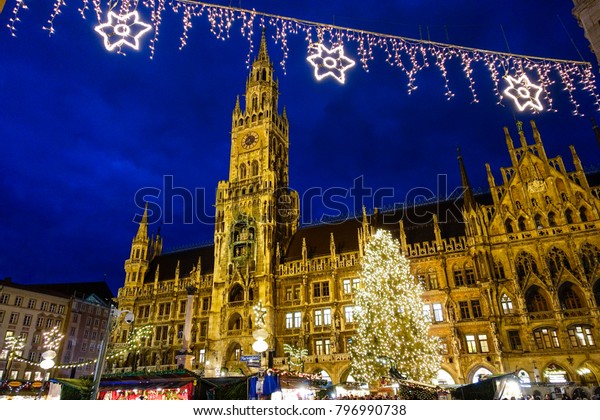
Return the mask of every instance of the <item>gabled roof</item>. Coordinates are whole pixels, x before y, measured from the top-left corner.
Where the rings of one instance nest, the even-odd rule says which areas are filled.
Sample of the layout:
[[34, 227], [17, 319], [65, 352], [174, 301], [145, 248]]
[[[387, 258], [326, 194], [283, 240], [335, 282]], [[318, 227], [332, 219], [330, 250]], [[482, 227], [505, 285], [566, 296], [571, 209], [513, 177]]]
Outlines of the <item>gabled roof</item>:
[[188, 277], [193, 268], [197, 266], [199, 257], [201, 260], [201, 274], [213, 273], [214, 267], [214, 244], [211, 244], [198, 247], [175, 251], [163, 254], [153, 259], [146, 274], [144, 281], [146, 283], [154, 282], [157, 266], [159, 271], [159, 281], [165, 280], [174, 279], [178, 261], [180, 265], [180, 278]]
[[88, 282], [43, 284], [25, 284], [15, 283], [10, 280], [0, 280], [0, 284], [5, 286], [59, 297], [68, 298], [74, 297], [82, 299], [87, 299], [93, 295], [100, 299], [105, 303], [111, 301], [114, 296], [106, 281]]
[[[377, 212], [367, 216], [369, 224], [376, 229], [381, 228], [390, 231], [397, 240], [400, 236], [400, 220], [404, 221], [404, 229], [408, 244], [412, 244], [431, 241], [435, 240], [433, 214], [437, 216], [442, 239], [464, 236], [465, 232], [461, 210], [463, 205], [462, 199], [443, 201], [437, 201], [406, 207], [399, 207], [392, 210]], [[336, 223], [326, 223], [300, 228], [295, 234], [290, 243], [284, 257], [284, 262], [302, 259], [302, 243], [305, 238], [307, 250], [307, 258], [330, 255], [330, 236], [333, 232], [337, 253], [355, 251], [359, 250], [358, 239], [358, 229], [363, 226], [359, 215]], [[492, 203], [491, 193], [475, 194], [476, 202], [483, 205], [488, 205]]]

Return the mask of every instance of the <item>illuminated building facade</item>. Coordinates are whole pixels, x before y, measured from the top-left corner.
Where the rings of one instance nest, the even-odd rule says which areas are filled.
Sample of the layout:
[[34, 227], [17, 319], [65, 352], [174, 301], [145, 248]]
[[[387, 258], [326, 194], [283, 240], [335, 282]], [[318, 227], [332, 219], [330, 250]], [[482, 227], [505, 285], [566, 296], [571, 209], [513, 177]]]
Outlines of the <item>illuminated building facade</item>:
[[[137, 365], [153, 369], [174, 368], [182, 343], [188, 289], [195, 286], [191, 338], [194, 368], [209, 376], [251, 372], [241, 355], [253, 355], [254, 306], [260, 301], [267, 311], [265, 319], [272, 366], [283, 369], [290, 368], [282, 347], [287, 344], [309, 350], [303, 361], [306, 372], [325, 372], [335, 384], [349, 380], [349, 347], [353, 334], [353, 290], [357, 287], [363, 247], [375, 228], [388, 229], [401, 242], [402, 252], [410, 258], [414, 274], [425, 285], [424, 308], [434, 322], [430, 332], [442, 338], [443, 363], [439, 382], [470, 383], [485, 374], [517, 371], [530, 382], [561, 380], [597, 385], [600, 372], [599, 330], [600, 282], [600, 191], [598, 174], [586, 175], [574, 148], [570, 148], [574, 170], [568, 172], [561, 157], [547, 158], [539, 131], [532, 121], [529, 141], [521, 124], [517, 130], [519, 145], [515, 144], [508, 129], [504, 129], [511, 167], [501, 168], [501, 182], [497, 182], [487, 164], [490, 193], [474, 195], [461, 157], [459, 163], [464, 193], [458, 205], [452, 200], [363, 215], [340, 222], [298, 228], [299, 201], [297, 193], [288, 187], [289, 134], [286, 113], [278, 111], [278, 88], [264, 38], [247, 80], [244, 109], [238, 97], [232, 116], [229, 180], [219, 182], [216, 199], [214, 244], [162, 254], [162, 238], [149, 236], [147, 213], [142, 219], [125, 264], [126, 278], [118, 296], [119, 309], [132, 311], [137, 318], [133, 326], [121, 325], [115, 337], [120, 346], [126, 341], [127, 332], [136, 326], [153, 325], [153, 335], [136, 360]], [[131, 369], [131, 359], [111, 367], [118, 369]]]

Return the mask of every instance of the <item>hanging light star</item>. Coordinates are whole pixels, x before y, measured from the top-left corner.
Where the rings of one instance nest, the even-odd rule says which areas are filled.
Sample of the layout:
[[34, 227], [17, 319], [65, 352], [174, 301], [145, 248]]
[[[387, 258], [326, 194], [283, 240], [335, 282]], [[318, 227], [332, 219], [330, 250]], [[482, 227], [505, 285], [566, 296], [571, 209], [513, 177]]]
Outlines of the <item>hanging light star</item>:
[[524, 111], [528, 106], [535, 110], [540, 111], [544, 109], [539, 98], [543, 90], [541, 86], [533, 84], [525, 74], [523, 74], [517, 79], [509, 75], [504, 77], [510, 85], [502, 92], [507, 96], [513, 100], [520, 111]]
[[355, 61], [350, 59], [344, 55], [343, 45], [339, 45], [331, 50], [327, 49], [324, 45], [319, 43], [315, 46], [311, 46], [311, 48], [317, 48], [317, 53], [311, 55], [306, 58], [314, 66], [316, 79], [321, 80], [326, 77], [329, 76], [333, 77], [341, 83], [345, 83], [345, 71], [355, 65]]
[[123, 45], [128, 46], [136, 50], [139, 50], [139, 40], [141, 36], [152, 29], [152, 26], [140, 20], [138, 12], [134, 11], [120, 16], [111, 10], [108, 15], [108, 22], [96, 26], [95, 29], [104, 39], [104, 45], [107, 50], [112, 51], [117, 48], [121, 48]]

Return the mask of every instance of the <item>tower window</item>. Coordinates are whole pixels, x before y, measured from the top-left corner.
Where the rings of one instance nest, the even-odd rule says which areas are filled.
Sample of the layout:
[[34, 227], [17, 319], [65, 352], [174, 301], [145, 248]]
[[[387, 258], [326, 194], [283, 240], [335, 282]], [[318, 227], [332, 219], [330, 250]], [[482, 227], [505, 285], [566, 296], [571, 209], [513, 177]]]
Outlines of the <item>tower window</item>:
[[512, 221], [509, 219], [508, 218], [505, 222], [505, 228], [507, 233], [513, 233], [514, 230], [513, 229]]
[[537, 229], [542, 229], [543, 227], [541, 217], [539, 214], [536, 214], [534, 217], [535, 225]]
[[587, 210], [585, 206], [582, 206], [579, 211], [581, 222], [586, 222], [588, 221]]
[[501, 303], [502, 309], [504, 314], [510, 314], [514, 313], [513, 303], [511, 299], [505, 294], [503, 294], [501, 298]]
[[554, 212], [550, 212], [548, 215], [548, 222], [549, 226], [553, 227], [556, 226], [555, 214]]

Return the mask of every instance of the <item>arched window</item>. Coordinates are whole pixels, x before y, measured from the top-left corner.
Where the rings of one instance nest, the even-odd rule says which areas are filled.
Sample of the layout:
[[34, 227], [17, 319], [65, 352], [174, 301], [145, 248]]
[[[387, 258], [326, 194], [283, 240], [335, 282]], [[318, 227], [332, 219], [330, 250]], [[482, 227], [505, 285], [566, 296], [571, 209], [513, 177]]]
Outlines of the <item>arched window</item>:
[[593, 274], [600, 261], [600, 250], [594, 245], [587, 243], [581, 247], [580, 256], [583, 268], [586, 274], [589, 275]]
[[247, 172], [246, 165], [243, 163], [241, 163], [239, 169], [239, 175], [240, 179], [245, 179], [247, 174]]
[[465, 275], [465, 280], [467, 285], [473, 285], [476, 283], [475, 278], [475, 274], [473, 266], [470, 262], [466, 262], [464, 271]]
[[556, 226], [556, 220], [555, 213], [553, 212], [549, 212], [548, 215], [548, 223], [550, 227], [552, 227]]
[[264, 109], [266, 105], [267, 100], [267, 96], [266, 93], [262, 93], [261, 100], [261, 108]]
[[257, 161], [255, 160], [254, 160], [251, 165], [251, 172], [253, 177], [258, 176], [259, 172], [259, 165]]
[[539, 350], [556, 348], [560, 348], [560, 343], [558, 337], [558, 331], [554, 328], [539, 328], [533, 331], [536, 344]]
[[518, 279], [521, 281], [525, 280], [532, 272], [537, 275], [539, 274], [536, 263], [532, 255], [525, 252], [521, 252], [516, 259], [516, 268]]
[[525, 231], [526, 229], [525, 219], [522, 215], [518, 220], [518, 227], [519, 231]]
[[228, 323], [228, 330], [230, 331], [237, 330], [241, 330], [242, 328], [242, 320], [241, 316], [237, 313], [234, 313], [230, 318], [229, 322]]
[[541, 292], [541, 289], [537, 286], [533, 286], [528, 289], [525, 298], [528, 312], [544, 312], [549, 311], [549, 307], [548, 303], [546, 299]]
[[561, 270], [562, 268], [566, 268], [567, 270], [571, 270], [570, 264], [566, 255], [562, 250], [554, 246], [548, 253], [547, 258], [547, 262], [550, 273], [553, 278], [555, 278]]
[[534, 217], [534, 221], [536, 229], [542, 229], [543, 227], [542, 223], [542, 219], [540, 215], [538, 214], [537, 213]]
[[513, 303], [509, 296], [505, 294], [504, 293], [501, 297], [501, 303], [502, 309], [504, 314], [508, 315], [514, 313]]
[[587, 208], [584, 206], [583, 206], [579, 209], [579, 213], [581, 222], [586, 222], [588, 221]]
[[507, 233], [512, 233], [514, 232], [512, 223], [511, 219], [506, 219], [505, 224], [505, 228]]
[[577, 292], [574, 290], [574, 286], [571, 282], [566, 282], [559, 288], [558, 295], [560, 303], [562, 308], [566, 310], [573, 309], [578, 309], [583, 307], [581, 299]]
[[252, 102], [251, 100], [252, 105], [252, 109], [255, 110], [258, 106], [258, 99], [257, 95], [253, 95], [252, 98]]
[[229, 293], [229, 302], [236, 302], [243, 301], [244, 299], [244, 291], [242, 287], [239, 284], [235, 284], [232, 288]]
[[438, 289], [439, 287], [437, 275], [437, 271], [434, 268], [430, 268], [428, 272], [429, 281], [430, 289]]
[[573, 348], [584, 347], [590, 347], [595, 346], [595, 342], [592, 331], [592, 327], [588, 325], [575, 325], [568, 328], [568, 332], [571, 345]]
[[597, 279], [593, 287], [593, 293], [596, 305], [596, 306], [600, 307], [600, 279]]
[[568, 224], [572, 224], [573, 222], [573, 213], [571, 209], [567, 209], [565, 212], [565, 217], [566, 221]]
[[498, 279], [504, 279], [506, 278], [504, 269], [503, 264], [499, 261], [495, 261], [494, 264], [494, 270], [495, 278]]
[[455, 286], [460, 287], [458, 286], [463, 286], [465, 285], [464, 274], [462, 269], [463, 268], [458, 265], [454, 265], [453, 270], [453, 275]]

